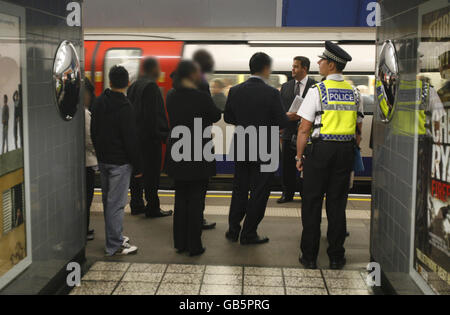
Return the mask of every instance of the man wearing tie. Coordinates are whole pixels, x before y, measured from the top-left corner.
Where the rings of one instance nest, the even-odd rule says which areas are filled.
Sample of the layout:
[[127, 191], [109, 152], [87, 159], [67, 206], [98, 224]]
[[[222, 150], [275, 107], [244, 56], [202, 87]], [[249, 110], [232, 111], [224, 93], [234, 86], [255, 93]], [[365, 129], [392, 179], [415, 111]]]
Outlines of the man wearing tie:
[[[310, 87], [317, 83], [316, 81], [308, 76], [310, 65], [310, 60], [306, 57], [298, 56], [293, 59], [292, 74], [293, 79], [283, 84], [281, 88], [281, 94], [283, 106], [287, 114], [286, 114], [289, 121], [288, 127], [283, 131], [282, 138], [282, 174], [283, 194], [277, 201], [277, 203], [284, 203], [292, 201], [297, 187], [297, 174], [295, 158], [296, 154], [295, 150], [291, 145], [292, 136], [297, 134], [297, 127], [300, 117], [294, 112], [290, 112], [289, 110], [296, 96], [303, 98], [305, 97]], [[301, 194], [303, 184], [303, 180], [299, 179], [299, 190]]]

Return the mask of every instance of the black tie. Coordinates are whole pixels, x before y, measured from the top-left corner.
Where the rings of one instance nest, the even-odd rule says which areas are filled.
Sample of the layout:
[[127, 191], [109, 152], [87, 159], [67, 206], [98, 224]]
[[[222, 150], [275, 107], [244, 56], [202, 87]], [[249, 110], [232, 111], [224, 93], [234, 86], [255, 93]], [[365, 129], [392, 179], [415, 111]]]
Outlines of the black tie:
[[298, 96], [300, 95], [300, 82], [298, 81], [297, 80], [294, 92], [295, 95]]

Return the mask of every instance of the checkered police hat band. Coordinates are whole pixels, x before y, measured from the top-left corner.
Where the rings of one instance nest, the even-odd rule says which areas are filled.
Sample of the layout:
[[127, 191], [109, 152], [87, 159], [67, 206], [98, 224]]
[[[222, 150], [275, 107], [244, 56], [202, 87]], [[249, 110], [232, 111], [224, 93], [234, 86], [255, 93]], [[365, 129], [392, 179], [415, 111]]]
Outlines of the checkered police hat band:
[[325, 56], [335, 61], [340, 63], [345, 64], [347, 63], [347, 61], [343, 59], [336, 56], [332, 53], [327, 50], [324, 51], [324, 56]]

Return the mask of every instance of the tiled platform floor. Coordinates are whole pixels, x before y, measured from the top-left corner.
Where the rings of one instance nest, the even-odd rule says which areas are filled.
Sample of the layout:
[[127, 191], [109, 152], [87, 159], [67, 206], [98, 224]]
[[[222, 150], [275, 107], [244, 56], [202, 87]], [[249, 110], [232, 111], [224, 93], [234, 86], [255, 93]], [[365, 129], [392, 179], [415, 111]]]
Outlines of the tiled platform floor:
[[365, 275], [359, 271], [351, 270], [336, 271], [332, 270], [309, 270], [297, 268], [277, 268], [230, 266], [196, 265], [190, 264], [157, 264], [97, 261], [90, 269], [83, 278], [80, 286], [73, 289], [70, 294], [77, 295], [130, 295], [134, 294], [142, 295], [262, 295], [368, 295], [373, 293], [366, 285], [364, 279]]

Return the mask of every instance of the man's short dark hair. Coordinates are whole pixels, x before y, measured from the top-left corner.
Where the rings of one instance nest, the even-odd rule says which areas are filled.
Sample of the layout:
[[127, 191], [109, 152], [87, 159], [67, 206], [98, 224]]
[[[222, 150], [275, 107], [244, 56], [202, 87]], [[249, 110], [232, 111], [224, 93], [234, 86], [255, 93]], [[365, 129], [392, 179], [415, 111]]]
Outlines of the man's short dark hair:
[[109, 74], [109, 80], [112, 88], [118, 89], [122, 89], [127, 87], [129, 83], [129, 74], [127, 70], [122, 66], [115, 65], [110, 69]]
[[148, 57], [146, 58], [145, 58], [142, 64], [142, 67], [143, 73], [147, 75], [152, 73], [158, 66], [159, 64], [157, 59], [152, 57]]
[[272, 63], [272, 59], [265, 53], [261, 52], [256, 52], [251, 58], [249, 63], [250, 69], [250, 73], [253, 74], [258, 73], [263, 71], [265, 67], [269, 66], [270, 67]]
[[4, 101], [8, 101], [8, 97], [5, 93], [4, 97]]
[[295, 59], [293, 60], [299, 61], [301, 62], [301, 66], [306, 68], [306, 71], [309, 72], [310, 66], [310, 61], [307, 57], [301, 56], [297, 56], [293, 58]]
[[338, 72], [342, 72], [345, 68], [346, 64], [336, 62], [336, 61], [329, 59], [327, 59], [327, 62], [330, 63], [330, 62], [335, 63], [336, 69]]
[[204, 73], [209, 73], [213, 71], [214, 65], [214, 60], [211, 54], [207, 51], [203, 49], [200, 49], [195, 52], [193, 56], [193, 60], [198, 63], [203, 74]]

